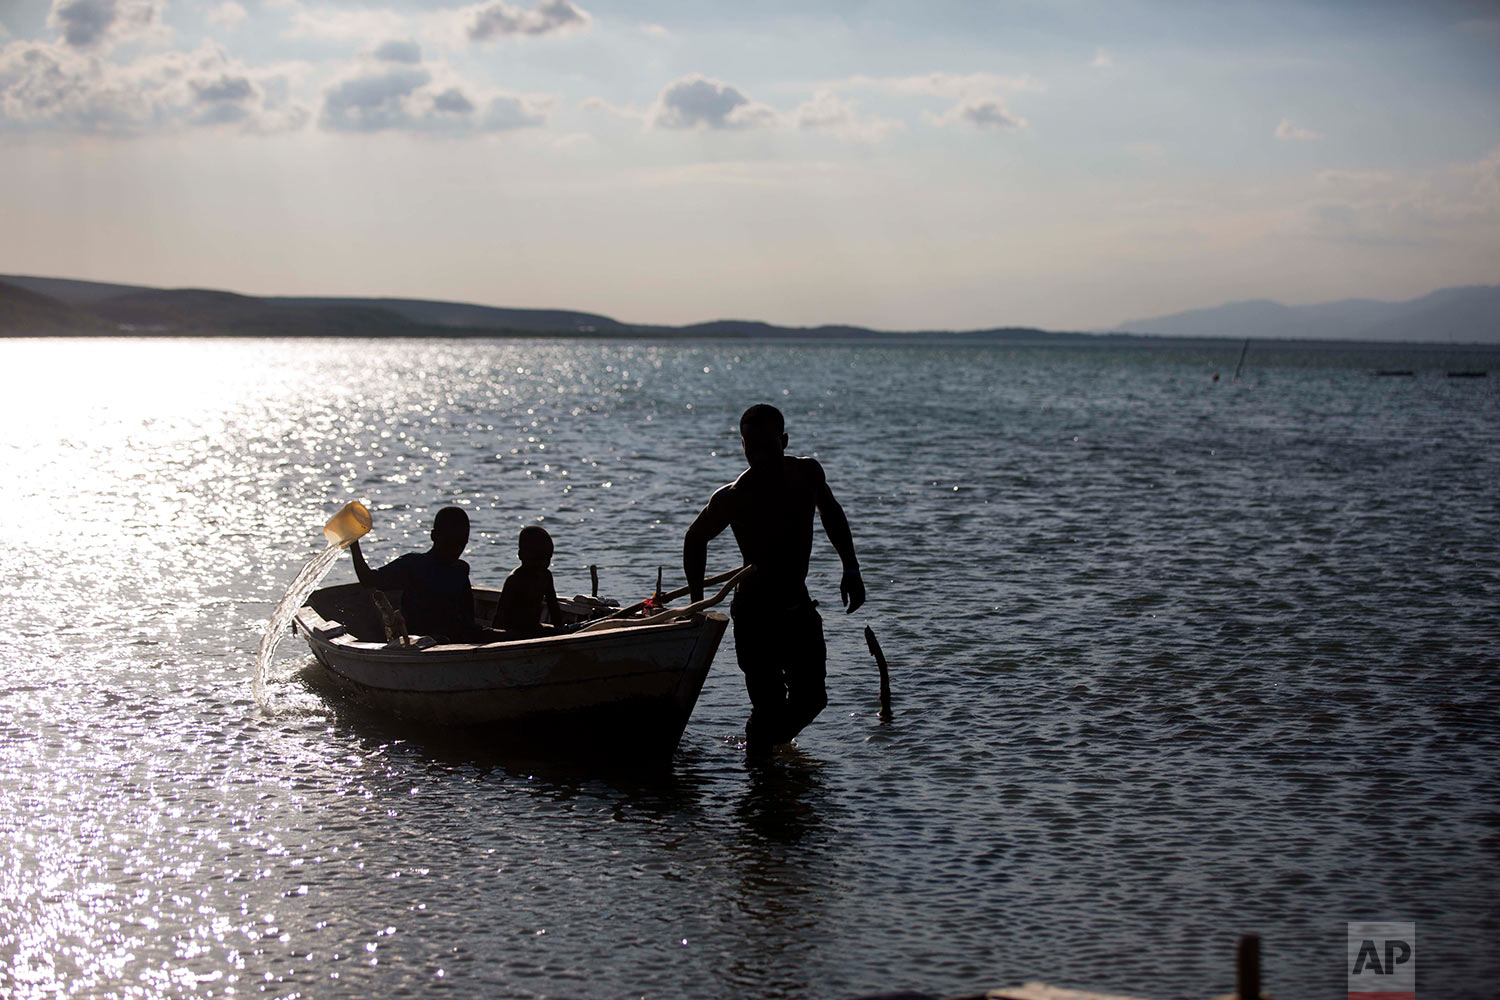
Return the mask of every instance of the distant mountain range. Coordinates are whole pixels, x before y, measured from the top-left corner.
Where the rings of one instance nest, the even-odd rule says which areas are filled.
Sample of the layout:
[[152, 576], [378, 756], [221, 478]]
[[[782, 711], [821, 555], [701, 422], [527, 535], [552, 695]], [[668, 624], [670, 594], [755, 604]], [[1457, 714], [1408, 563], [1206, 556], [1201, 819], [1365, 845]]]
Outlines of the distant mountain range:
[[919, 334], [894, 333], [852, 326], [784, 327], [756, 321], [720, 320], [682, 326], [628, 324], [603, 315], [563, 310], [514, 309], [419, 299], [337, 297], [259, 297], [206, 289], [165, 289], [44, 277], [0, 275], [0, 336], [89, 335], [124, 333], [168, 335], [443, 336], [539, 336], [800, 339], [899, 339], [917, 336], [1008, 341], [1085, 341], [1097, 339], [1088, 333], [1059, 333], [1019, 327], [972, 331], [924, 331]]
[[1267, 300], [1245, 301], [1120, 324], [1113, 332], [1185, 337], [1210, 337], [1315, 340], [1351, 340], [1379, 342], [1500, 343], [1500, 286], [1482, 285], [1446, 288], [1409, 301], [1391, 302], [1357, 299], [1314, 305], [1293, 307]]
[[845, 325], [788, 327], [748, 320], [719, 320], [682, 326], [630, 324], [603, 315], [565, 310], [517, 309], [421, 299], [338, 297], [259, 297], [206, 289], [167, 289], [46, 277], [0, 275], [0, 336], [94, 335], [124, 333], [179, 335], [394, 336], [540, 336], [798, 339], [839, 339], [1067, 342], [1127, 341], [1148, 338], [1334, 340], [1500, 344], [1500, 285], [1448, 288], [1408, 302], [1357, 300], [1293, 308], [1264, 299], [1131, 322], [1101, 333], [1056, 332], [1024, 327], [896, 332]]

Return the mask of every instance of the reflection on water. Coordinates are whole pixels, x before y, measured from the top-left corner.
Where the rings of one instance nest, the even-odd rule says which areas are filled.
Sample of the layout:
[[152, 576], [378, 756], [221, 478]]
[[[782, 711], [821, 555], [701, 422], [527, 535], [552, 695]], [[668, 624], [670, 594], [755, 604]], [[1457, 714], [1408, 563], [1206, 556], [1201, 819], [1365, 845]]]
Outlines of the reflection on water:
[[[1231, 371], [1238, 349], [996, 349], [526, 342], [118, 341], [0, 342], [5, 370], [69, 372], [67, 387], [20, 379], [0, 403], [0, 671], [0, 994], [17, 997], [163, 995], [369, 996], [451, 989], [459, 996], [812, 997], [909, 987], [949, 995], [1028, 978], [1163, 997], [1227, 993], [1234, 936], [1246, 929], [1265, 935], [1268, 986], [1280, 996], [1315, 996], [1338, 981], [1346, 919], [1413, 919], [1422, 925], [1424, 991], [1478, 997], [1495, 978], [1489, 875], [1500, 858], [1493, 762], [1500, 754], [1494, 595], [1500, 588], [1500, 382], [1442, 378], [1443, 369], [1498, 368], [1494, 356], [1256, 348], [1238, 385], [1206, 376]], [[820, 458], [850, 514], [871, 594], [867, 612], [827, 616], [830, 707], [793, 747], [749, 768], [740, 742], [748, 703], [731, 655], [721, 655], [671, 768], [650, 772], [393, 727], [305, 685], [306, 649], [285, 643], [265, 678], [271, 700], [310, 711], [260, 713], [244, 681], [273, 604], [305, 558], [310, 528], [351, 495], [374, 505], [381, 547], [423, 549], [434, 504], [460, 503], [475, 525], [467, 555], [479, 584], [504, 578], [519, 525], [541, 522], [555, 538], [559, 590], [587, 593], [589, 564], [601, 566], [601, 592], [630, 603], [680, 566], [682, 532], [711, 491], [739, 471], [735, 418], [757, 398], [782, 406], [794, 450]], [[897, 720], [878, 722], [878, 676], [861, 635], [873, 622], [891, 663]], [[838, 561], [820, 545], [809, 585], [827, 607], [836, 599]], [[711, 570], [733, 566], [727, 538], [711, 550]], [[1368, 379], [1375, 368], [1417, 370], [1411, 380]]]
[[745, 830], [761, 841], [786, 845], [800, 844], [811, 834], [815, 834], [820, 822], [820, 809], [828, 809], [827, 791], [822, 782], [820, 772], [827, 766], [793, 745], [781, 748], [772, 760], [752, 763], [748, 770], [747, 788], [736, 808], [736, 814]]

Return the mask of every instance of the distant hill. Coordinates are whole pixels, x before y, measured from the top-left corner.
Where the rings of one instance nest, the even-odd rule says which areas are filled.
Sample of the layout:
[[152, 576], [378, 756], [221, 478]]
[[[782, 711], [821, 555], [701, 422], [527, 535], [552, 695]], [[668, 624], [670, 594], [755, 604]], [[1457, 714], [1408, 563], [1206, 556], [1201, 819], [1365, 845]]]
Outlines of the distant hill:
[[630, 330], [627, 325], [606, 316], [575, 311], [507, 308], [431, 300], [387, 298], [272, 297], [263, 300], [276, 305], [314, 307], [374, 307], [390, 311], [414, 323], [439, 327], [501, 329], [547, 332], [591, 333]]
[[0, 282], [0, 332], [11, 331], [28, 333], [32, 335], [93, 335], [115, 332], [112, 324], [55, 298], [8, 283]]
[[890, 342], [1100, 342], [1155, 338], [1403, 341], [1437, 343], [1500, 343], [1500, 285], [1446, 288], [1407, 302], [1355, 300], [1292, 308], [1270, 300], [1246, 301], [1126, 323], [1106, 333], [1053, 332], [1030, 328], [1004, 327], [965, 331], [937, 330], [894, 332], [849, 325], [786, 327], [753, 320], [724, 319], [679, 326], [631, 324], [598, 314], [566, 310], [505, 308], [445, 301], [397, 298], [251, 296], [211, 289], [166, 289], [48, 277], [0, 275], [0, 336], [117, 333], [179, 335], [380, 336], [546, 336], [783, 339], [866, 339]]
[[97, 282], [63, 278], [0, 275], [0, 280], [8, 284], [50, 297], [71, 305], [83, 304], [128, 293], [157, 290], [146, 286]]
[[330, 326], [326, 333], [356, 332], [361, 323], [370, 335], [414, 334], [428, 327], [451, 328], [455, 333], [480, 330], [549, 333], [626, 332], [635, 329], [610, 317], [577, 311], [503, 308], [445, 301], [398, 298], [247, 296], [226, 292], [192, 289], [169, 289], [34, 276], [0, 276], [0, 281], [86, 309], [116, 323], [147, 331], [160, 326], [183, 332], [213, 326], [232, 333], [284, 326], [283, 333], [306, 332], [319, 321]]
[[184, 289], [136, 291], [87, 303], [80, 307], [124, 330], [148, 333], [219, 333], [235, 335], [405, 335], [424, 332], [421, 326], [390, 310], [369, 306], [279, 305], [270, 300], [214, 290]]
[[1500, 343], [1500, 286], [1482, 285], [1442, 289], [1410, 301], [1389, 302], [1361, 299], [1294, 307], [1267, 300], [1252, 300], [1124, 323], [1114, 329], [1118, 332], [1183, 337], [1253, 338], [1427, 342]]
[[[177, 335], [406, 336], [634, 336], [684, 338], [846, 339], [879, 338], [888, 340], [950, 338], [968, 341], [992, 339], [1045, 341], [1060, 338], [1092, 339], [1092, 335], [1019, 328], [956, 332], [895, 333], [854, 326], [784, 327], [757, 321], [719, 320], [682, 326], [628, 324], [604, 315], [567, 310], [519, 309], [420, 299], [339, 297], [260, 297], [207, 289], [165, 289], [47, 277], [0, 275], [17, 296], [34, 295], [90, 332]], [[37, 312], [17, 310], [0, 314], [0, 335], [34, 335], [64, 328]]]

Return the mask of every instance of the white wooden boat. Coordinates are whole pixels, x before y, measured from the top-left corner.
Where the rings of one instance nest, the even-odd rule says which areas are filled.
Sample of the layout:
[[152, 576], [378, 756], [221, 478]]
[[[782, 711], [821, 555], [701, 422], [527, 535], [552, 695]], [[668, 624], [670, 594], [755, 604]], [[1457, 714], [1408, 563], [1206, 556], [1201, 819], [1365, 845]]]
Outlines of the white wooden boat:
[[[522, 740], [538, 737], [578, 744], [613, 744], [624, 752], [669, 753], [678, 743], [704, 683], [729, 619], [721, 613], [685, 608], [675, 620], [625, 618], [593, 623], [588, 630], [558, 636], [478, 644], [441, 644], [420, 636], [409, 647], [386, 641], [381, 617], [369, 592], [356, 583], [316, 590], [294, 617], [293, 630], [307, 641], [329, 681], [365, 707], [411, 722], [440, 727], [479, 727]], [[477, 621], [491, 620], [500, 594], [497, 590], [475, 587]], [[576, 621], [601, 613], [583, 600], [560, 602], [565, 613]]]

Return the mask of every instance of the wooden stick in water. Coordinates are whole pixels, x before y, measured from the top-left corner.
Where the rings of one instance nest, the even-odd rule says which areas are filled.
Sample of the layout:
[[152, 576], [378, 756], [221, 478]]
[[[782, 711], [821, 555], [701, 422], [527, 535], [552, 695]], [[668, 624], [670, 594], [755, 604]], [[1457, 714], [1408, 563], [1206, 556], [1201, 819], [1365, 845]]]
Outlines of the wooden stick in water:
[[1237, 948], [1236, 963], [1236, 992], [1239, 1000], [1260, 1000], [1262, 995], [1261, 982], [1261, 968], [1260, 937], [1254, 934], [1245, 934], [1240, 937]]
[[891, 695], [888, 666], [879, 643], [871, 627], [866, 626], [864, 633], [868, 648], [876, 660], [879, 669], [880, 681], [880, 707], [879, 717], [881, 721], [890, 722], [893, 717], [891, 705]]
[[591, 582], [591, 596], [598, 597], [598, 583], [599, 579], [598, 572], [598, 566], [592, 563], [589, 567]]

